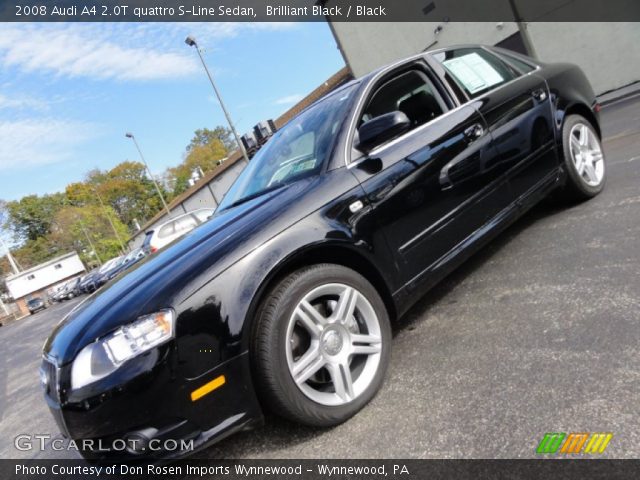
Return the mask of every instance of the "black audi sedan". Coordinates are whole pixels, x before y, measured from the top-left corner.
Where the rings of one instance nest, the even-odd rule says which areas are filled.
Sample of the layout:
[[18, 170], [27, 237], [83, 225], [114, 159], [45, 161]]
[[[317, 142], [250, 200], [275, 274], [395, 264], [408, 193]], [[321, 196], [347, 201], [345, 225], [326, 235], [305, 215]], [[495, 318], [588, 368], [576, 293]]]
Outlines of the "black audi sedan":
[[261, 422], [266, 410], [305, 425], [328, 427], [345, 421], [365, 406], [381, 387], [392, 349], [390, 322], [400, 318], [427, 290], [540, 200], [556, 190], [575, 200], [597, 196], [606, 181], [596, 98], [582, 70], [570, 64], [546, 64], [495, 47], [461, 46], [423, 53], [383, 68], [334, 90], [287, 123], [255, 156], [234, 183], [211, 219], [88, 298], [56, 327], [44, 347], [41, 375], [46, 399], [62, 433], [72, 439], [94, 441], [101, 450], [84, 449], [87, 458], [150, 456], [168, 458], [180, 456]]

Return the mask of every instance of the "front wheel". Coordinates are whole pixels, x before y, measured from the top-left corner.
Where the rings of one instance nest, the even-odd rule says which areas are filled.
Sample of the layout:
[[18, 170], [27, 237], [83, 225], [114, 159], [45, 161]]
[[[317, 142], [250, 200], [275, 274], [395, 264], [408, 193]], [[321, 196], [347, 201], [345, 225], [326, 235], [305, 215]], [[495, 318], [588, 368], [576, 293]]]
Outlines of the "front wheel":
[[605, 181], [605, 161], [600, 139], [590, 122], [580, 115], [570, 115], [566, 120], [563, 127], [563, 143], [564, 163], [568, 178], [565, 190], [569, 197], [576, 200], [583, 200], [591, 198], [600, 193], [604, 187]]
[[269, 294], [261, 306], [253, 337], [252, 357], [258, 386], [264, 400], [273, 412], [302, 424], [325, 427], [342, 423], [356, 413], [373, 398], [381, 386], [389, 360], [391, 335], [389, 318], [383, 301], [374, 287], [357, 272], [338, 265], [322, 264], [301, 269], [286, 277]]

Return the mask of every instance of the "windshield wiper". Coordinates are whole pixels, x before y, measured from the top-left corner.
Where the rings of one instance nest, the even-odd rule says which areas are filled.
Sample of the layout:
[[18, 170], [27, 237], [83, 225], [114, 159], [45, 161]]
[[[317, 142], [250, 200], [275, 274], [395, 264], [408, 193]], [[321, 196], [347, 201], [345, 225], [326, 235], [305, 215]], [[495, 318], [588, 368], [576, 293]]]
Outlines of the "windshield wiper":
[[287, 183], [278, 183], [266, 188], [253, 193], [233, 202], [229, 205], [223, 208], [222, 211], [227, 210], [234, 207], [251, 200], [261, 196], [265, 194], [279, 189], [289, 184]]

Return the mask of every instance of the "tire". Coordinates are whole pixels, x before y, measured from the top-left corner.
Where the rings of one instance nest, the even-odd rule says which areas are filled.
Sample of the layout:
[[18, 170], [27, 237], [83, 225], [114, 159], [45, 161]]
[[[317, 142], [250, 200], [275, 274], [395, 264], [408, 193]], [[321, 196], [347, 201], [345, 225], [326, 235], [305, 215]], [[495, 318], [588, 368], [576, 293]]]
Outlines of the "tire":
[[590, 121], [579, 115], [569, 115], [564, 123], [562, 131], [563, 143], [563, 160], [565, 169], [567, 173], [567, 180], [564, 189], [564, 194], [569, 200], [580, 201], [589, 199], [599, 194], [604, 188], [606, 177], [605, 158], [599, 137]]
[[327, 427], [342, 423], [362, 409], [375, 395], [382, 385], [390, 356], [391, 331], [388, 314], [383, 301], [374, 287], [358, 273], [342, 266], [330, 264], [319, 264], [298, 270], [282, 280], [269, 292], [259, 308], [257, 321], [253, 330], [251, 350], [252, 364], [259, 393], [262, 400], [271, 411], [287, 419], [310, 426]]

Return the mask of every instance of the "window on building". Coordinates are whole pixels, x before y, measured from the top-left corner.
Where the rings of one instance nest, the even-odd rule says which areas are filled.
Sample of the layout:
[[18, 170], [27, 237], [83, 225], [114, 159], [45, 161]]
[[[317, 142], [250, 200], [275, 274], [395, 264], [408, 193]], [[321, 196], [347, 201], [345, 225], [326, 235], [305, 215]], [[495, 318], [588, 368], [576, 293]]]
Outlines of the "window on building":
[[518, 77], [521, 73], [504, 61], [486, 50], [481, 48], [460, 48], [434, 53], [433, 58], [441, 64], [470, 98], [474, 98], [502, 85]]

